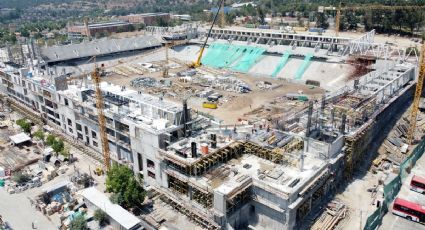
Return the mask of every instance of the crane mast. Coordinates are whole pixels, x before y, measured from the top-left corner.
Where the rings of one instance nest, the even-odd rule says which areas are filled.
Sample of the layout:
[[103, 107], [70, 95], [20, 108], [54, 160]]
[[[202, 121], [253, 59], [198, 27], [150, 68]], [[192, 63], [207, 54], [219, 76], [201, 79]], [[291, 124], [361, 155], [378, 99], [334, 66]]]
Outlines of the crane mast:
[[103, 96], [100, 87], [100, 77], [99, 68], [95, 63], [95, 67], [93, 72], [92, 73], [92, 79], [95, 86], [96, 105], [98, 116], [100, 133], [102, 148], [102, 152], [104, 160], [104, 165], [107, 171], [109, 171], [110, 167], [110, 156], [109, 147], [106, 129], [106, 121], [103, 110], [104, 108]]
[[414, 98], [412, 106], [412, 108], [410, 116], [410, 126], [408, 134], [408, 140], [409, 144], [413, 144], [414, 136], [416, 128], [417, 112], [418, 114], [420, 100], [422, 93], [425, 74], [425, 44], [423, 41], [421, 48], [419, 67], [418, 79], [417, 81]]

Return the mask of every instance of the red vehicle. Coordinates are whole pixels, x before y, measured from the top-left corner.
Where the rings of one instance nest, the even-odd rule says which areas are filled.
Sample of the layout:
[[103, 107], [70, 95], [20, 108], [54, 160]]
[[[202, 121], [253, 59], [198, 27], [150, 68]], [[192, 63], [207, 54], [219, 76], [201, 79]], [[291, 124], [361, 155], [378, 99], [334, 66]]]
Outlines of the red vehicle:
[[425, 223], [425, 207], [421, 205], [405, 200], [400, 198], [396, 198], [393, 205], [393, 214], [406, 218], [406, 219], [421, 223]]
[[410, 189], [417, 192], [424, 194], [425, 194], [425, 178], [414, 175], [411, 181], [410, 185]]

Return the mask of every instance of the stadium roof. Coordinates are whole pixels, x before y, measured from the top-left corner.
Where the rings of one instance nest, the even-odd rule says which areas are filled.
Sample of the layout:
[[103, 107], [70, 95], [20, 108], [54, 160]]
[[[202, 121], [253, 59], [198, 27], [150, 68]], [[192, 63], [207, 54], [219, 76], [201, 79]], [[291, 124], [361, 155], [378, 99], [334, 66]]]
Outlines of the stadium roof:
[[90, 57], [95, 56], [99, 56], [116, 53], [128, 51], [137, 50], [159, 46], [161, 45], [161, 42], [153, 36], [139, 36], [135, 37], [114, 39], [103, 39], [80, 43], [78, 44], [74, 44], [58, 46], [44, 47], [41, 48], [41, 53], [44, 61], [48, 62], [68, 61], [69, 60]]

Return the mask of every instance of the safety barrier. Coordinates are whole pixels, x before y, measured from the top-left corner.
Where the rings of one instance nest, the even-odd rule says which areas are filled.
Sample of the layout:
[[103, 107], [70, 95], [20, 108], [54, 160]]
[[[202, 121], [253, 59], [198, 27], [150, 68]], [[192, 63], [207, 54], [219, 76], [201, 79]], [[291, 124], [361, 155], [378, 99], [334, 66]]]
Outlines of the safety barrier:
[[295, 77], [296, 80], [300, 80], [302, 77], [302, 76], [307, 69], [310, 64], [311, 60], [313, 56], [313, 54], [306, 54], [304, 61], [301, 66], [297, 71]]
[[276, 77], [281, 70], [282, 70], [289, 60], [289, 59], [291, 52], [289, 51], [285, 51], [281, 59], [280, 60], [279, 64], [277, 66], [271, 76], [274, 77]]
[[383, 217], [388, 211], [388, 205], [390, 205], [397, 195], [401, 187], [403, 182], [409, 174], [411, 168], [413, 168], [419, 158], [423, 155], [425, 146], [425, 138], [413, 151], [411, 155], [401, 163], [400, 167], [400, 171], [398, 175], [390, 182], [384, 186], [384, 197], [385, 199], [381, 206], [373, 213], [368, 217], [364, 230], [373, 230], [377, 229], [382, 222]]

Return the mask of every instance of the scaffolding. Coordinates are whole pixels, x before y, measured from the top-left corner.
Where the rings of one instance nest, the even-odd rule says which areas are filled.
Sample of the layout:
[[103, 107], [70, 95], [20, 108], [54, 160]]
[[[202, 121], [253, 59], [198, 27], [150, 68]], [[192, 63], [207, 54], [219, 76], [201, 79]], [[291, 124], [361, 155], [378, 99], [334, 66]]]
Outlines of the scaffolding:
[[174, 190], [183, 195], [188, 195], [189, 186], [187, 182], [184, 182], [178, 179], [177, 178], [170, 175], [168, 175], [169, 177], [169, 181], [168, 179], [169, 184], [169, 188], [170, 188]]
[[168, 204], [175, 210], [185, 215], [191, 220], [200, 225], [202, 228], [210, 230], [218, 230], [222, 228], [218, 225], [212, 220], [202, 214], [203, 213], [197, 212], [192, 208], [185, 205], [171, 197], [163, 194], [160, 197], [161, 200]]
[[245, 154], [250, 154], [277, 164], [281, 164], [288, 161], [285, 157], [285, 153], [290, 153], [290, 152], [303, 149], [303, 141], [300, 139], [294, 139], [286, 145], [280, 148], [276, 148], [272, 150], [260, 146], [252, 142], [246, 141], [243, 142], [237, 141], [214, 152], [202, 157], [194, 162], [187, 162], [177, 159], [169, 154], [165, 154], [165, 161], [168, 167], [181, 173], [186, 176], [201, 176], [220, 164], [226, 163], [231, 160], [239, 157]]
[[213, 193], [209, 192], [204, 192], [194, 187], [192, 189], [193, 196], [192, 194], [193, 201], [194, 200], [206, 208], [212, 208], [213, 202]]
[[239, 190], [238, 192], [231, 197], [229, 197], [226, 201], [226, 209], [227, 215], [229, 215], [233, 213], [251, 200], [252, 192], [251, 186], [249, 186], [244, 189]]

